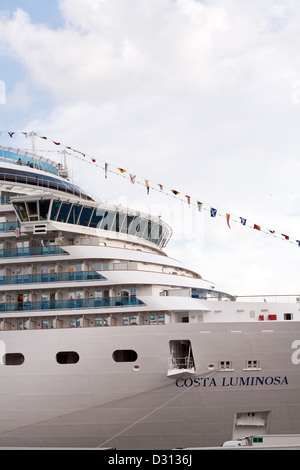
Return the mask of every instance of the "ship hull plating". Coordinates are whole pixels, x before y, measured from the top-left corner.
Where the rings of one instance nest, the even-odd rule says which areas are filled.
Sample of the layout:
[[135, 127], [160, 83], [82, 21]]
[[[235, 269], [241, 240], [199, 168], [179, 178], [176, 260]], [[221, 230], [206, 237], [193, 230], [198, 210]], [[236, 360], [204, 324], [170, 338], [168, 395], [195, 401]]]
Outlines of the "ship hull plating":
[[[1, 397], [0, 446], [20, 447], [114, 447], [118, 449], [169, 449], [179, 447], [217, 446], [229, 439], [257, 433], [290, 434], [300, 433], [300, 369], [297, 342], [300, 338], [300, 327], [298, 322], [275, 322], [270, 330], [265, 329], [261, 323], [235, 323], [179, 324], [141, 326], [15, 331], [1, 332], [0, 341], [6, 353], [21, 353], [25, 361], [19, 365], [0, 365]], [[186, 374], [184, 368], [175, 376], [169, 375], [170, 341], [190, 341], [195, 368], [193, 374]], [[77, 353], [80, 359], [75, 363], [58, 363], [56, 354], [67, 351]], [[137, 355], [123, 361], [114, 360], [115, 351], [134, 351]]]

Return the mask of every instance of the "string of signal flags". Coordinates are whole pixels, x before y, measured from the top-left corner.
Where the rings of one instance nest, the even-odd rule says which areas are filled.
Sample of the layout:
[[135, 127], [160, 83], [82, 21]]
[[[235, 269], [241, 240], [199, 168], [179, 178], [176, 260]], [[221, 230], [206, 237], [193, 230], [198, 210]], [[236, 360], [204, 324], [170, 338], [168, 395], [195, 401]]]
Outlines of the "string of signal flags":
[[[199, 212], [207, 211], [212, 219], [219, 216], [224, 218], [229, 229], [231, 229], [231, 222], [236, 223], [246, 227], [296, 245], [300, 248], [300, 241], [293, 238], [286, 234], [270, 229], [265, 228], [258, 224], [254, 223], [243, 217], [239, 217], [221, 209], [213, 207], [209, 204], [182, 192], [168, 187], [163, 184], [153, 182], [148, 179], [140, 177], [132, 172], [120, 167], [116, 167], [111, 164], [80, 151], [43, 135], [39, 135], [34, 132], [24, 132], [16, 131], [12, 132], [4, 131], [0, 131], [0, 137], [4, 134], [8, 135], [13, 140], [15, 135], [22, 134], [25, 138], [32, 137], [32, 139], [37, 138], [47, 141], [56, 146], [55, 151], [61, 153], [67, 154], [99, 168], [104, 171], [105, 179], [111, 173], [126, 179], [132, 184], [136, 184], [143, 185], [146, 189], [148, 196], [151, 191], [157, 191], [165, 195], [173, 197], [177, 200], [188, 205], [196, 207]], [[50, 152], [55, 150], [47, 150]], [[40, 151], [45, 153], [45, 150]]]

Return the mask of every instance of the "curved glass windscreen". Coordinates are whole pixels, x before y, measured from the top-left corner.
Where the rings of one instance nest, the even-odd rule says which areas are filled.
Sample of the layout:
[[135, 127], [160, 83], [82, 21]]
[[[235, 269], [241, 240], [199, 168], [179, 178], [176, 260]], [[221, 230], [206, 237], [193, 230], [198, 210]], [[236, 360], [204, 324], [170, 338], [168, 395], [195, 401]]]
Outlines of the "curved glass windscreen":
[[91, 200], [91, 198], [84, 193], [82, 193], [80, 189], [69, 181], [57, 178], [43, 174], [21, 170], [19, 171], [15, 169], [7, 168], [0, 168], [0, 180], [24, 184], [29, 185], [39, 186], [45, 188], [66, 192], [66, 193], [81, 197], [81, 198]]
[[59, 166], [56, 162], [52, 161], [47, 158], [40, 156], [34, 156], [31, 152], [26, 152], [26, 156], [18, 150], [12, 151], [14, 150], [1, 146], [0, 147], [0, 160], [3, 161], [29, 167], [32, 168], [36, 168], [58, 176], [59, 172]]
[[93, 207], [75, 203], [52, 199], [40, 199], [42, 200], [14, 201], [13, 203], [15, 210], [21, 222], [40, 221], [48, 220], [104, 230], [127, 234], [147, 240], [156, 244], [160, 247], [164, 247], [167, 243], [171, 235], [170, 228], [163, 223], [146, 216], [128, 214], [117, 209], [108, 209], [101, 207]]

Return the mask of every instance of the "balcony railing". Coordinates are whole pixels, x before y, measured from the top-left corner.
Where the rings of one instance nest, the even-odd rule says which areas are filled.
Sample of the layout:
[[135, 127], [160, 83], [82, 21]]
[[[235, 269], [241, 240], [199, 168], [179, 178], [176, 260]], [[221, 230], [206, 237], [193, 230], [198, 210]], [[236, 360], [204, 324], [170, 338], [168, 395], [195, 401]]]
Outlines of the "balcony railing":
[[0, 249], [0, 258], [22, 257], [31, 256], [47, 256], [52, 255], [69, 254], [60, 247], [55, 245], [52, 245], [48, 247], [30, 247], [32, 248], [27, 247], [10, 249]]
[[130, 306], [131, 307], [144, 304], [145, 303], [135, 297], [112, 297], [110, 298], [79, 299], [55, 300], [46, 300], [30, 302], [30, 301], [7, 303], [0, 304], [0, 312], [12, 312], [19, 311], [17, 312], [44, 310], [60, 310], [93, 308], [126, 307]]
[[0, 285], [26, 284], [37, 283], [67, 282], [72, 281], [107, 280], [104, 276], [95, 271], [72, 271], [74, 272], [52, 273], [32, 274], [28, 274], [8, 276], [0, 276]]
[[15, 222], [8, 222], [0, 223], [0, 232], [7, 232], [14, 231], [20, 226], [19, 222], [13, 221]]

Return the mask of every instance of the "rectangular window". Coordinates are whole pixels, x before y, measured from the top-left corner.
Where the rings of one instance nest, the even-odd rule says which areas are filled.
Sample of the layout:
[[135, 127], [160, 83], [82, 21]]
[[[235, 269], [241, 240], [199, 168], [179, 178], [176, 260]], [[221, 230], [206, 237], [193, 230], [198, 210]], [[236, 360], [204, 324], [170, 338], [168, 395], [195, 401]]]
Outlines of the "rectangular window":
[[248, 360], [247, 359], [246, 364], [245, 370], [260, 370], [260, 361], [256, 360]]
[[40, 220], [47, 220], [48, 216], [49, 208], [50, 204], [50, 200], [40, 200], [39, 202], [39, 206]]
[[106, 316], [100, 316], [95, 319], [95, 326], [108, 326], [108, 317]]
[[89, 225], [90, 217], [91, 219], [92, 212], [94, 209], [90, 207], [83, 207], [82, 210], [81, 215], [80, 215], [78, 224], [80, 225], [87, 226]]
[[150, 325], [157, 324], [157, 316], [155, 315], [149, 315], [149, 323]]
[[26, 209], [25, 204], [24, 202], [17, 202], [19, 203], [14, 203], [14, 207], [21, 222], [27, 222], [28, 220], [27, 213]]
[[38, 219], [38, 215], [37, 202], [35, 201], [30, 201], [32, 202], [27, 202], [28, 211], [29, 215], [29, 220], [33, 221], [37, 221]]
[[102, 222], [101, 229], [106, 230], [115, 230], [115, 219], [116, 213], [112, 211], [106, 211]]
[[53, 319], [45, 318], [43, 319], [42, 320], [42, 329], [48, 329], [53, 328]]
[[219, 361], [219, 369], [222, 370], [232, 370], [232, 361], [224, 360], [226, 361]]
[[71, 205], [71, 203], [69, 203], [63, 202], [60, 209], [59, 213], [57, 217], [57, 221], [60, 222], [66, 222], [70, 211]]
[[76, 318], [70, 318], [69, 321], [69, 327], [72, 328], [80, 327], [80, 318], [74, 317]]
[[90, 224], [89, 226], [93, 228], [99, 228], [103, 219], [105, 212], [103, 209], [95, 209], [95, 210], [91, 219]]
[[73, 204], [68, 217], [67, 223], [73, 224], [77, 224], [78, 218], [82, 208], [82, 206], [80, 205]]
[[61, 205], [61, 203], [60, 201], [54, 200], [52, 204], [51, 215], [50, 214], [50, 219], [55, 221], [59, 210]]

